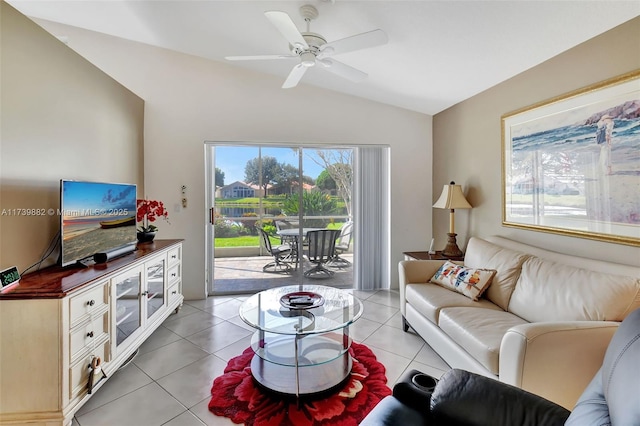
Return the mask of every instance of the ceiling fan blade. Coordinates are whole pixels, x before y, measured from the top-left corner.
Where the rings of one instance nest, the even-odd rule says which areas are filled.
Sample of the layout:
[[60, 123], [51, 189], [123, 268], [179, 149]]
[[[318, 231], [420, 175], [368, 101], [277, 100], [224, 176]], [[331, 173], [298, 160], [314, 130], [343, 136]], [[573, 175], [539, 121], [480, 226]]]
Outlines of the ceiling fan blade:
[[281, 88], [291, 88], [296, 86], [303, 76], [308, 68], [301, 64], [299, 64], [294, 67], [290, 73]]
[[321, 57], [344, 53], [362, 49], [364, 49], [386, 44], [388, 40], [386, 33], [379, 29], [370, 31], [331, 42], [321, 46], [319, 56]]
[[358, 82], [362, 81], [368, 77], [368, 74], [364, 72], [343, 63], [332, 59], [319, 59], [318, 62], [322, 64], [324, 69], [346, 79], [350, 80], [354, 82]]
[[257, 55], [253, 56], [226, 56], [225, 59], [232, 61], [253, 60], [273, 60], [286, 59], [299, 58], [299, 55]]
[[279, 11], [266, 11], [265, 15], [291, 45], [306, 49], [309, 47], [307, 43], [293, 21], [287, 13]]

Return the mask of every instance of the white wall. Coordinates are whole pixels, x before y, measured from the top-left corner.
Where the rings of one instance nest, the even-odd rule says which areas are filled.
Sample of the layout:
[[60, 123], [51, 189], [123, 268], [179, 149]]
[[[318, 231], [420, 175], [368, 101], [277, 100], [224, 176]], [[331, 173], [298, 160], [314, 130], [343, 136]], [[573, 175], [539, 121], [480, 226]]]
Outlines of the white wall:
[[[391, 283], [397, 288], [397, 262], [402, 259], [402, 251], [424, 249], [431, 237], [431, 168], [432, 162], [431, 117], [425, 115], [303, 85], [287, 91], [280, 88], [283, 78], [263, 75], [220, 63], [49, 22], [39, 21], [50, 33], [68, 36], [69, 46], [137, 94], [145, 100], [145, 196], [164, 201], [169, 208], [171, 225], [160, 223], [159, 238], [184, 238], [184, 292], [187, 300], [205, 297], [205, 225], [206, 221], [204, 159], [204, 141], [231, 141], [311, 143], [383, 144], [391, 146], [391, 251]], [[189, 199], [188, 209], [179, 207], [182, 185], [186, 185]]]
[[[596, 241], [580, 238], [502, 227], [501, 176], [501, 115], [520, 109], [640, 68], [640, 18], [636, 18], [601, 35], [579, 45], [509, 80], [433, 116], [434, 159], [434, 191], [441, 191], [442, 185], [453, 179], [470, 192], [468, 198], [474, 209], [465, 211], [456, 211], [456, 230], [460, 235], [458, 240], [461, 248], [470, 236], [498, 235], [552, 250], [590, 258], [629, 264], [640, 265], [640, 247]], [[434, 213], [434, 233], [443, 245], [446, 238], [445, 231], [448, 227], [448, 214], [444, 211]], [[640, 197], [640, 193], [633, 193], [629, 196]]]

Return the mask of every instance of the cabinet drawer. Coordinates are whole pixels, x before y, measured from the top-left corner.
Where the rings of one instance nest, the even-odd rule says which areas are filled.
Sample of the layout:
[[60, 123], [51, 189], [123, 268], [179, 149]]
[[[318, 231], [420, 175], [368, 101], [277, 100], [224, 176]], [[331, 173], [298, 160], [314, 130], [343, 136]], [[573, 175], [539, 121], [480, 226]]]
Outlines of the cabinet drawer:
[[70, 317], [70, 328], [82, 322], [85, 321], [97, 312], [103, 311], [108, 304], [108, 287], [105, 282], [88, 291], [70, 298], [70, 305], [69, 309]]
[[169, 269], [167, 276], [168, 281], [169, 285], [170, 286], [181, 279], [181, 266], [182, 265], [178, 264]]
[[181, 246], [178, 246], [168, 251], [168, 265], [171, 266], [180, 263], [181, 259]]
[[180, 286], [180, 282], [178, 281], [168, 289], [167, 304], [168, 306], [172, 306], [175, 302], [177, 298], [178, 300], [181, 296]]
[[96, 342], [103, 341], [106, 337], [108, 340], [108, 326], [109, 316], [107, 311], [101, 316], [96, 318], [86, 324], [75, 327], [70, 334], [70, 361], [73, 362], [74, 358], [91, 349]]
[[84, 356], [69, 368], [69, 396], [70, 400], [78, 396], [84, 395], [87, 391], [88, 380], [90, 371], [90, 364], [93, 356], [97, 356], [101, 358], [102, 362], [101, 366], [104, 368], [106, 365], [105, 359], [108, 348], [108, 341], [98, 346], [94, 352]]

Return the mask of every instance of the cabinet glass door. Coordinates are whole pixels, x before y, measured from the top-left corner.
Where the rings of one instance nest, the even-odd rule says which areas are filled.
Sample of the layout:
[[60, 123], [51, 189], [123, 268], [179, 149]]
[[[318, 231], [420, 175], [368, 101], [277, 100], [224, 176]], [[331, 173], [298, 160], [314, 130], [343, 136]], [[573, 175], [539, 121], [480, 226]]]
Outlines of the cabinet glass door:
[[116, 319], [115, 323], [117, 332], [116, 343], [118, 346], [142, 326], [142, 321], [140, 301], [141, 287], [141, 277], [140, 270], [136, 269], [128, 274], [118, 277], [115, 281]]
[[164, 306], [165, 302], [164, 280], [165, 264], [165, 260], [162, 259], [146, 267], [146, 285], [147, 285], [145, 294], [146, 296], [146, 318], [150, 318], [160, 309]]

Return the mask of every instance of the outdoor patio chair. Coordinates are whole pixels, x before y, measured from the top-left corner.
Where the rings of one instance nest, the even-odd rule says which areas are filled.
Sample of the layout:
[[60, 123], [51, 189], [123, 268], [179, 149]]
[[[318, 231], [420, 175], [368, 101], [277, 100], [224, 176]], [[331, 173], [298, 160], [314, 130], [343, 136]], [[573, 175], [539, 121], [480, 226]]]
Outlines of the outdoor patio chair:
[[274, 257], [274, 261], [263, 266], [263, 272], [280, 273], [291, 273], [292, 268], [289, 262], [292, 258], [292, 249], [288, 244], [284, 244], [276, 246], [272, 246], [269, 236], [262, 228], [257, 228], [260, 235], [261, 244], [266, 251]]
[[329, 278], [335, 273], [324, 266], [333, 258], [336, 240], [340, 234], [340, 230], [334, 230], [324, 229], [322, 230], [315, 230], [307, 232], [307, 238], [308, 246], [306, 251], [308, 259], [315, 266], [304, 272], [304, 276], [308, 278]]
[[351, 266], [351, 262], [341, 257], [339, 255], [349, 251], [352, 236], [353, 228], [353, 221], [348, 221], [343, 224], [340, 230], [341, 232], [334, 249], [334, 254], [330, 261], [329, 260], [328, 266], [336, 268], [345, 268]]
[[[283, 220], [275, 220], [274, 223], [276, 227], [277, 231], [282, 231], [280, 230], [299, 228], [299, 223], [297, 222], [292, 222], [287, 220], [281, 219]], [[296, 239], [294, 238], [293, 238], [285, 236], [280, 236], [281, 244], [288, 243], [292, 243], [292, 241]]]

